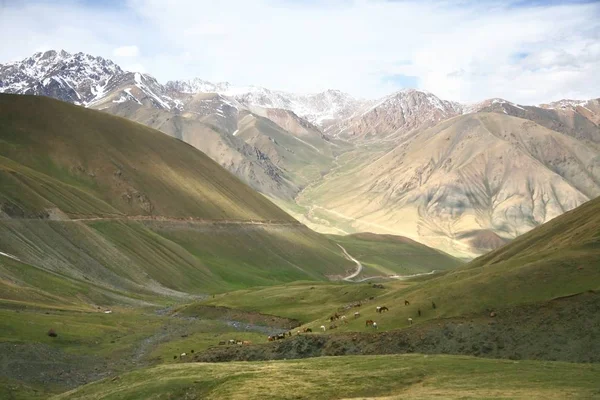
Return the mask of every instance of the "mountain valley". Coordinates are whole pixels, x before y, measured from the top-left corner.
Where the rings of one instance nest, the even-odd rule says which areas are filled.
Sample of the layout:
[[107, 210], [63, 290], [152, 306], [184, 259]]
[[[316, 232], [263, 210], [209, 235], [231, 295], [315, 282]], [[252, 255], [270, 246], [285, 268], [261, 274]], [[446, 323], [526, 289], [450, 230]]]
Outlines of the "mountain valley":
[[[355, 233], [364, 231], [405, 236], [467, 259], [486, 252], [598, 195], [598, 158], [600, 154], [600, 111], [598, 100], [580, 101], [567, 100], [536, 106], [523, 106], [499, 98], [468, 105], [442, 100], [431, 93], [411, 89], [398, 92], [376, 101], [355, 99], [350, 95], [333, 90], [307, 96], [252, 86], [236, 87], [227, 82], [211, 83], [198, 78], [186, 81], [170, 81], [163, 85], [150, 75], [124, 71], [111, 61], [85, 54], [50, 51], [36, 54], [22, 61], [0, 66], [0, 92], [49, 96], [124, 117], [162, 131], [197, 148], [311, 228], [326, 233]], [[506, 183], [506, 178], [515, 174], [520, 178]]]
[[125, 71], [110, 60], [85, 54], [49, 51], [0, 67], [0, 175], [0, 398], [34, 399], [213, 398], [264, 398], [267, 391], [277, 398], [401, 397], [530, 398], [597, 397], [600, 267], [600, 108], [598, 100], [565, 100], [533, 107], [495, 98], [469, 105], [443, 100], [431, 93], [408, 88], [376, 100], [360, 100], [334, 89], [310, 95], [200, 80], [159, 82], [149, 74]]

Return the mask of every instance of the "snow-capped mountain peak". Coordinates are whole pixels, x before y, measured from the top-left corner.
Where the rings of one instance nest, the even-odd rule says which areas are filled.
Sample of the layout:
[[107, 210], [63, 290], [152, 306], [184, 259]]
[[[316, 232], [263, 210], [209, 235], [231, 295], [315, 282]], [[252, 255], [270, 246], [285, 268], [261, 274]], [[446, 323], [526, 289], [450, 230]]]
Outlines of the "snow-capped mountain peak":
[[165, 85], [168, 89], [186, 93], [218, 93], [232, 98], [248, 107], [277, 108], [289, 110], [315, 124], [321, 124], [327, 120], [340, 119], [349, 117], [362, 102], [343, 92], [331, 89], [319, 93], [309, 94], [298, 94], [281, 91], [277, 91], [258, 86], [235, 86], [227, 82], [212, 83], [198, 78], [185, 81], [170, 81]]
[[75, 103], [84, 105], [99, 98], [105, 91], [104, 89], [114, 77], [123, 73], [120, 67], [111, 61], [100, 57], [96, 57], [82, 53], [71, 54], [63, 50], [59, 51], [50, 50], [45, 52], [39, 52], [18, 62], [0, 65], [0, 92], [44, 95]]

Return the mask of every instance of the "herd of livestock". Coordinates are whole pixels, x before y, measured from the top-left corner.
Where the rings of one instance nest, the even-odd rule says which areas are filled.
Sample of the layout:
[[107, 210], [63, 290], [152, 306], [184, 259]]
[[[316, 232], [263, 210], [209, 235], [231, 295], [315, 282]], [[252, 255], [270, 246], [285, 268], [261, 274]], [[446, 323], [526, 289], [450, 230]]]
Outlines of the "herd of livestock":
[[[338, 323], [343, 324], [348, 324], [348, 319], [346, 315], [340, 315], [336, 312], [325, 321], [329, 323], [330, 326], [322, 325], [318, 328], [324, 332], [328, 330], [332, 330], [338, 328]], [[288, 332], [282, 333], [267, 336], [267, 340], [270, 342], [284, 339], [292, 336], [292, 331]], [[239, 346], [252, 344], [248, 341], [242, 341], [234, 339], [230, 339], [232, 340], [219, 342], [219, 345], [239, 345]], [[379, 327], [376, 321], [369, 319], [365, 321], [365, 327], [369, 327], [375, 329]], [[389, 311], [388, 306], [376, 306], [376, 312], [380, 314]], [[311, 333], [313, 332], [312, 328], [304, 328], [302, 331], [298, 330], [294, 333], [297, 335], [304, 333]], [[359, 319], [361, 315], [359, 311], [353, 313], [354, 319]], [[356, 303], [348, 307], [360, 307], [362, 303]], [[408, 321], [409, 325], [412, 325], [413, 319], [409, 316]], [[417, 311], [417, 315], [420, 317], [422, 313], [420, 307]], [[405, 306], [409, 306], [410, 302], [406, 300], [404, 301]], [[432, 308], [436, 310], [436, 304], [432, 301]]]
[[[344, 315], [340, 315], [336, 312], [327, 319], [329, 326], [323, 325], [320, 326], [320, 330], [324, 332], [329, 328], [330, 330], [338, 328], [338, 323], [348, 324], [348, 318]], [[253, 343], [247, 340], [231, 339], [227, 341], [220, 341], [218, 345], [245, 346], [250, 345]], [[293, 335], [291, 331], [289, 332], [280, 333], [268, 336], [267, 339], [269, 342], [282, 340]], [[378, 325], [376, 321], [369, 319], [365, 321], [365, 326], [375, 329], [378, 329]], [[388, 306], [376, 306], [376, 312], [380, 314], [389, 311]], [[299, 335], [302, 333], [311, 333], [313, 332], [312, 328], [307, 327], [302, 330], [303, 331], [297, 330], [295, 335]], [[361, 315], [359, 311], [353, 313], [354, 319], [359, 319]], [[189, 354], [183, 353], [181, 355], [173, 357], [176, 358], [183, 359]], [[362, 303], [356, 303], [348, 307], [360, 307]], [[420, 307], [417, 310], [417, 317], [422, 315]], [[409, 316], [408, 321], [409, 325], [412, 325], [413, 319]], [[436, 303], [432, 302], [432, 308], [436, 310]], [[409, 306], [410, 302], [405, 299], [405, 306]], [[191, 349], [191, 353], [195, 352]]]

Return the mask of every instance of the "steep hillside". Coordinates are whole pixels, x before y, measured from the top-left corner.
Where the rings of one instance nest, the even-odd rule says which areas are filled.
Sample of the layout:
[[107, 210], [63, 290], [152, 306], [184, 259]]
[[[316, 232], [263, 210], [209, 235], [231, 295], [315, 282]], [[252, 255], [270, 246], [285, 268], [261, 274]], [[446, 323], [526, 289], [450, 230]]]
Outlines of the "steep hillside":
[[[303, 129], [296, 135], [292, 135], [278, 124], [270, 119], [250, 113], [241, 113], [240, 118], [235, 136], [263, 152], [271, 160], [289, 176], [291, 181], [302, 187], [318, 179], [331, 168], [334, 157], [331, 144], [317, 130]], [[281, 124], [283, 118], [277, 118]]]
[[[3, 175], [15, 184], [35, 191], [36, 199], [43, 198], [48, 202], [47, 209], [53, 206], [70, 215], [75, 215], [80, 211], [65, 199], [72, 196], [92, 196], [122, 214], [219, 219], [247, 219], [292, 221], [287, 215], [222, 168], [204, 154], [181, 142], [156, 131], [126, 120], [41, 97], [2, 95], [0, 99], [1, 136], [4, 143], [0, 152], [2, 157], [19, 164], [20, 171], [11, 171], [9, 166], [5, 166]], [[42, 172], [47, 178], [69, 183], [65, 187], [66, 192], [60, 199], [42, 195], [42, 191], [54, 189], [43, 186], [38, 191], [33, 183], [26, 183]], [[11, 209], [23, 204], [23, 212], [41, 212], [40, 207], [29, 206], [35, 199], [24, 189], [7, 191], [3, 195], [18, 197], [4, 202]], [[7, 206], [1, 208], [6, 212]]]
[[[13, 255], [20, 262], [42, 270], [61, 274], [87, 285], [91, 282], [107, 291], [119, 292], [108, 297], [115, 301], [123, 294], [181, 296], [185, 293], [199, 293], [303, 279], [322, 280], [344, 276], [353, 266], [334, 243], [304, 227], [192, 146], [139, 124], [120, 118], [43, 97], [2, 95], [0, 99], [0, 251]], [[20, 276], [21, 270], [12, 268], [5, 276], [5, 285], [31, 285], [27, 276]], [[23, 299], [16, 291], [5, 286], [3, 290], [13, 292], [8, 298]]]
[[[229, 120], [215, 120], [220, 116], [207, 111], [202, 117], [190, 112], [175, 115], [168, 111], [150, 108], [130, 103], [116, 104], [102, 111], [117, 115], [139, 122], [190, 144], [204, 153], [259, 192], [277, 198], [290, 200], [295, 196], [299, 189], [287, 176], [285, 171], [276, 165], [265, 153], [219, 126], [229, 124]], [[237, 128], [237, 109], [234, 121]]]
[[530, 121], [497, 113], [476, 113], [454, 118], [409, 137], [393, 150], [376, 160], [348, 170], [339, 170], [324, 179], [322, 183], [305, 190], [298, 199], [303, 204], [317, 204], [329, 212], [343, 217], [357, 229], [407, 236], [455, 255], [479, 254], [507, 239], [513, 238], [571, 209], [600, 194], [600, 159], [598, 149], [574, 138], [545, 128]]

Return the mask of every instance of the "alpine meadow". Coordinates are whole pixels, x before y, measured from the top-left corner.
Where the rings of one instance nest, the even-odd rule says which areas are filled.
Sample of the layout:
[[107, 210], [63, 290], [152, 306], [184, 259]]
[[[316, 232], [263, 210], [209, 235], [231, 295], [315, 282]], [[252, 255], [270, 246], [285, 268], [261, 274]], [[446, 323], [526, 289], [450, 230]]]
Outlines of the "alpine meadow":
[[26, 0], [0, 3], [0, 211], [0, 399], [558, 399], [600, 399], [600, 82], [600, 4], [594, 1], [355, 1], [225, 0], [221, 2], [129, 0], [123, 2]]

